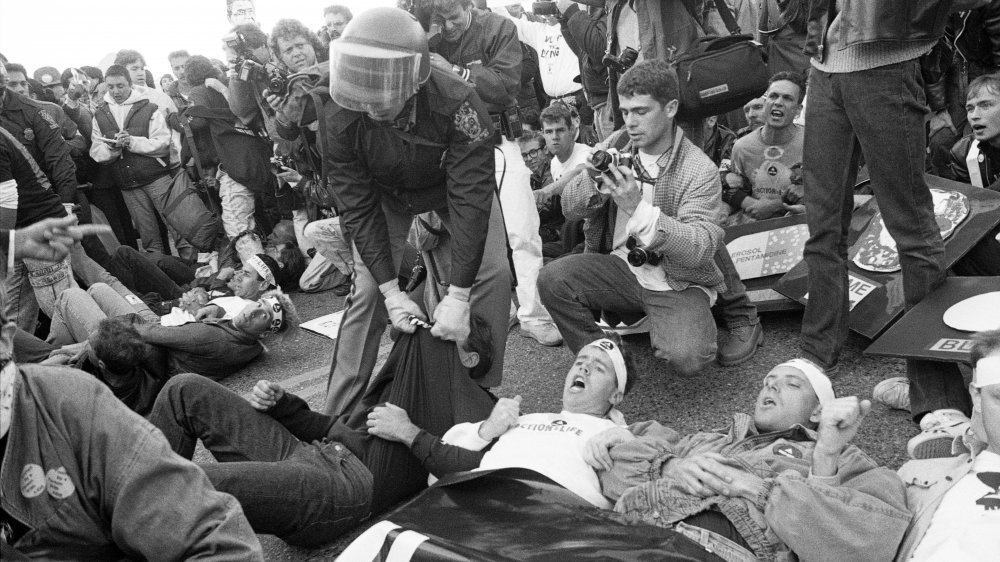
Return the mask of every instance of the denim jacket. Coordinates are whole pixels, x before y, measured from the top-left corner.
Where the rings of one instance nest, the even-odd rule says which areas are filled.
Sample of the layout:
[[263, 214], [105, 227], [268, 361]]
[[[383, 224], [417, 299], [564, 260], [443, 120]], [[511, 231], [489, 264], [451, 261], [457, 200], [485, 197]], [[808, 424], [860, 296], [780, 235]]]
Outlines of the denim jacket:
[[5, 513], [29, 529], [12, 546], [30, 558], [66, 560], [116, 560], [120, 559], [250, 561], [263, 559], [260, 545], [235, 498], [215, 491], [202, 470], [173, 453], [161, 432], [120, 403], [105, 386], [86, 373], [63, 368], [28, 365], [21, 367], [15, 378], [11, 428], [0, 472], [0, 504]]
[[[906, 506], [904, 485], [890, 469], [880, 468], [856, 446], [849, 446], [841, 453], [836, 476], [820, 477], [811, 475], [811, 460], [817, 434], [799, 425], [780, 432], [758, 434], [750, 416], [737, 413], [727, 431], [698, 433], [682, 438], [653, 421], [629, 427], [639, 439], [612, 448], [613, 470], [600, 474], [605, 495], [618, 499], [615, 508], [627, 520], [669, 527], [696, 513], [712, 509], [722, 512], [753, 550], [759, 560], [773, 561], [784, 560], [891, 560], [912, 517]], [[746, 469], [765, 481], [755, 500], [717, 496], [705, 498], [690, 495], [674, 487], [672, 481], [661, 474], [669, 459], [714, 451], [737, 461]]]

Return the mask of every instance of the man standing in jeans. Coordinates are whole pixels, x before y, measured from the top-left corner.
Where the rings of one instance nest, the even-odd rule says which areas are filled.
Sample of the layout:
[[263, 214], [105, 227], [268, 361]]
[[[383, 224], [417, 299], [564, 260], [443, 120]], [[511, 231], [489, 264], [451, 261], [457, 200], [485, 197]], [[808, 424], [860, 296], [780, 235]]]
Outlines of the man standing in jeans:
[[[803, 253], [809, 270], [807, 304], [801, 332], [802, 356], [821, 365], [830, 376], [839, 371], [838, 358], [849, 329], [847, 234], [851, 218], [853, 188], [860, 158], [863, 154], [871, 176], [874, 193], [888, 229], [899, 249], [905, 306], [909, 310], [943, 280], [943, 243], [934, 217], [932, 196], [924, 179], [926, 105], [918, 58], [932, 48], [942, 33], [951, 0], [882, 0], [826, 2], [812, 2], [806, 50], [813, 57], [809, 85], [803, 165], [810, 237]], [[938, 415], [939, 410], [971, 411], [960, 373], [954, 364], [907, 360], [912, 414], [924, 432], [911, 440], [908, 452], [917, 459], [949, 455], [951, 439], [966, 428], [969, 420], [963, 415]]]

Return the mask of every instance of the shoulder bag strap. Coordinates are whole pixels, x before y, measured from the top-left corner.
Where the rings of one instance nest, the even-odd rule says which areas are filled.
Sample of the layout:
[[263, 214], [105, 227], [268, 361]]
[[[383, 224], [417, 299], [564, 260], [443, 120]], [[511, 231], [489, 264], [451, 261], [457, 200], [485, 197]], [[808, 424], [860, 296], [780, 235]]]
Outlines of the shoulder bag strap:
[[981, 188], [985, 186], [981, 171], [979, 165], [979, 157], [981, 153], [978, 140], [973, 139], [966, 157], [966, 164], [967, 166], [971, 184]]
[[741, 35], [742, 32], [725, 0], [714, 0], [719, 14], [731, 35]]

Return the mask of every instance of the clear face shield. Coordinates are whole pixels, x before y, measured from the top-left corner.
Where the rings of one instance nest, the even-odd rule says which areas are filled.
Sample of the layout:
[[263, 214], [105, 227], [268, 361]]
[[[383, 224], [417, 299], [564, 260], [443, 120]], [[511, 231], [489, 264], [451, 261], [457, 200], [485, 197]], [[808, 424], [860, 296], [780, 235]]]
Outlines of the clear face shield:
[[354, 42], [347, 42], [340, 39], [330, 42], [330, 93], [333, 100], [346, 109], [366, 113], [379, 120], [392, 120], [407, 102], [420, 88], [419, 75], [421, 55], [413, 52]]

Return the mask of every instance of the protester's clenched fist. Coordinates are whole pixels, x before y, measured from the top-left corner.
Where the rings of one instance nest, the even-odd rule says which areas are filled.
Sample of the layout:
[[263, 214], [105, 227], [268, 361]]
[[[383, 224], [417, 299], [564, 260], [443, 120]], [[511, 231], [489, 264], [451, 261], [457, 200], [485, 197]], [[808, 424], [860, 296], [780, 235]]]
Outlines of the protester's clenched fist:
[[285, 392], [283, 388], [277, 383], [266, 380], [260, 380], [253, 389], [249, 398], [249, 403], [256, 409], [260, 411], [266, 411], [273, 407], [284, 396]]
[[855, 396], [850, 396], [835, 399], [824, 404], [821, 410], [816, 449], [824, 453], [838, 454], [846, 448], [856, 434], [863, 420], [871, 408], [871, 402], [867, 400], [860, 400]]
[[499, 437], [505, 433], [516, 424], [520, 415], [520, 404], [522, 400], [521, 396], [517, 395], [513, 399], [507, 398], [501, 398], [494, 407], [489, 418], [482, 423], [479, 430], [479, 437], [487, 441], [491, 441]]

